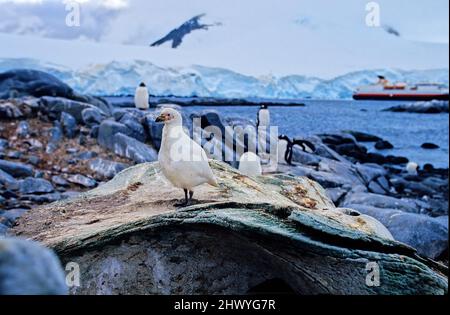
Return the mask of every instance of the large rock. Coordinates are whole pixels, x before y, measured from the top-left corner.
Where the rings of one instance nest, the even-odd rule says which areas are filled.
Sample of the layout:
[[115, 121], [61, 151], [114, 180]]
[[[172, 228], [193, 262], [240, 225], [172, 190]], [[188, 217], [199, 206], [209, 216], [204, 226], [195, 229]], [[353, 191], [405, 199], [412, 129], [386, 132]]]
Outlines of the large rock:
[[90, 108], [93, 109], [98, 109], [98, 108], [90, 104], [82, 102], [72, 100], [60, 97], [55, 97], [45, 96], [40, 98], [40, 106], [42, 111], [50, 114], [55, 116], [55, 118], [59, 118], [62, 112], [65, 112], [71, 115], [76, 119], [77, 123], [82, 123], [83, 121], [82, 113], [84, 109]]
[[77, 122], [75, 118], [71, 115], [65, 112], [62, 112], [61, 115], [60, 120], [63, 131], [66, 137], [70, 138], [74, 138], [76, 134], [77, 130]]
[[427, 215], [410, 213], [403, 212], [399, 210], [378, 208], [365, 205], [353, 204], [348, 205], [363, 213], [371, 216], [375, 218], [385, 225], [392, 234], [395, 239], [416, 248], [420, 254], [434, 259], [439, 257], [448, 250], [448, 216], [444, 216], [437, 218], [432, 218]]
[[4, 170], [3, 171], [8, 173], [14, 177], [23, 177], [32, 176], [34, 171], [33, 172], [33, 167], [30, 166], [30, 165], [19, 162], [13, 162], [5, 160], [0, 160], [0, 170]]
[[112, 178], [118, 173], [127, 167], [128, 165], [124, 163], [121, 163], [103, 159], [99, 158], [97, 158], [89, 162], [89, 168], [94, 172], [100, 176], [108, 179]]
[[1, 102], [0, 105], [0, 119], [15, 119], [23, 117], [23, 114], [21, 110], [14, 104], [10, 102]]
[[348, 207], [351, 205], [358, 204], [371, 206], [381, 208], [397, 209], [398, 210], [414, 213], [419, 213], [421, 210], [418, 204], [409, 199], [402, 199], [371, 193], [356, 192], [358, 193], [347, 194], [342, 206]]
[[[184, 208], [175, 208], [173, 203], [184, 196], [182, 190], [176, 189], [163, 178], [157, 163], [144, 163], [129, 168], [116, 175], [113, 180], [75, 198], [34, 209], [20, 218], [11, 233], [37, 240], [56, 251], [63, 263], [76, 262], [81, 266], [81, 286], [71, 288], [71, 294], [244, 294], [277, 279], [296, 293], [302, 294], [446, 294], [448, 289], [447, 268], [420, 256], [411, 248], [393, 240], [376, 219], [366, 217], [355, 211], [336, 209], [318, 184], [305, 178], [297, 178], [284, 175], [260, 177], [255, 179], [244, 176], [224, 163], [210, 161], [213, 171], [219, 181], [219, 189], [204, 185], [195, 188], [195, 193], [198, 203]], [[372, 286], [367, 280], [375, 262], [380, 272], [380, 286]]]
[[0, 74], [0, 98], [4, 99], [9, 98], [25, 96], [33, 96], [38, 97], [47, 95], [48, 96], [57, 96], [70, 98], [74, 96], [74, 91], [67, 85], [52, 75], [38, 70], [16, 69], [1, 73]]
[[447, 101], [432, 100], [432, 101], [417, 102], [406, 104], [397, 105], [383, 110], [386, 111], [397, 112], [420, 113], [432, 114], [439, 113], [449, 113], [449, 102]]
[[48, 181], [44, 179], [40, 178], [36, 178], [28, 177], [20, 182], [20, 186], [19, 189], [20, 193], [25, 194], [33, 194], [50, 193], [54, 191], [52, 184]]
[[162, 132], [164, 125], [165, 124], [155, 122], [156, 116], [157, 118], [157, 113], [152, 113], [146, 115], [143, 120], [143, 124], [145, 129], [147, 133], [147, 137], [154, 148], [157, 150], [160, 148], [162, 139]]
[[13, 238], [0, 238], [0, 295], [58, 295], [67, 294], [66, 277], [60, 262], [54, 252], [35, 242]]
[[110, 150], [114, 150], [114, 134], [121, 133], [127, 135], [131, 135], [132, 131], [128, 127], [121, 123], [110, 120], [104, 120], [99, 127], [97, 139], [99, 145]]
[[114, 152], [119, 155], [130, 159], [138, 163], [154, 161], [158, 159], [158, 153], [151, 147], [135, 139], [121, 133], [115, 134], [113, 139], [114, 143]]
[[97, 108], [86, 108], [82, 110], [82, 119], [83, 121], [86, 125], [91, 127], [97, 124], [100, 124], [106, 117], [106, 116], [102, 111]]

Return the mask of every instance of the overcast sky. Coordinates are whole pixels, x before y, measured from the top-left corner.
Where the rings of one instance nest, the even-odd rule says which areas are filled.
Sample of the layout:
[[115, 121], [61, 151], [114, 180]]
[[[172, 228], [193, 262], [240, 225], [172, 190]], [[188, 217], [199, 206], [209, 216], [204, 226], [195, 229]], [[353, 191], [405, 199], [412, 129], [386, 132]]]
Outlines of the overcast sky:
[[[65, 39], [79, 39], [93, 41], [140, 45], [147, 45], [186, 20], [197, 14], [213, 12], [215, 6], [231, 13], [241, 13], [236, 1], [218, 0], [196, 0], [192, 1], [178, 0], [79, 0], [81, 11], [81, 27], [66, 27], [65, 20], [67, 14], [66, 3], [75, 1], [64, 0], [0, 0], [0, 32], [11, 34], [29, 35]], [[383, 19], [398, 30], [404, 37], [412, 40], [441, 43], [448, 43], [449, 32], [448, 15], [448, 0], [433, 0], [429, 1], [413, 0], [379, 0]], [[302, 1], [244, 0], [240, 0], [246, 3], [246, 8], [255, 7], [254, 14], [258, 14], [258, 9], [267, 8], [271, 5], [261, 6], [262, 2], [272, 3], [281, 6], [289, 6], [295, 9], [296, 4], [302, 4], [302, 8], [311, 4], [311, 10], [318, 14], [326, 15], [334, 12], [327, 12], [327, 1], [318, 6], [316, 1]], [[349, 2], [353, 7], [356, 2], [362, 8], [368, 0], [339, 1], [344, 8], [340, 12], [343, 19], [349, 18], [345, 12], [353, 12], [349, 5], [348, 11], [345, 7]], [[299, 21], [314, 25], [315, 21], [309, 21], [302, 16], [302, 11], [299, 6]], [[222, 22], [214, 20], [214, 14], [206, 17], [215, 22]], [[177, 11], [184, 12], [180, 16]]]

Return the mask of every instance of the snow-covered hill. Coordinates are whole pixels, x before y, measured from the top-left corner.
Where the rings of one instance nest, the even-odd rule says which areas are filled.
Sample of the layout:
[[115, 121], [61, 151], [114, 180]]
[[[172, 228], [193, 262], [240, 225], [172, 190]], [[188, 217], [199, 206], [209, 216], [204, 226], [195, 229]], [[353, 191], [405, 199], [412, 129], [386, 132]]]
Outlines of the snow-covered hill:
[[262, 76], [256, 77], [245, 75], [224, 69], [201, 66], [170, 68], [160, 67], [147, 61], [113, 62], [88, 67], [75, 70], [62, 66], [30, 59], [9, 59], [0, 59], [0, 72], [16, 68], [29, 68], [49, 72], [67, 83], [79, 92], [97, 95], [124, 95], [133, 94], [135, 88], [141, 81], [145, 81], [151, 94], [158, 95], [195, 96], [229, 98], [233, 97], [244, 98], [252, 97], [293, 99], [300, 98], [331, 99], [339, 99], [350, 98], [355, 87], [373, 82], [377, 75], [383, 75], [393, 81], [404, 81], [413, 83], [422, 82], [439, 82], [448, 84], [449, 71], [445, 69], [408, 71], [383, 69], [352, 72], [330, 79], [298, 75], [280, 76]]

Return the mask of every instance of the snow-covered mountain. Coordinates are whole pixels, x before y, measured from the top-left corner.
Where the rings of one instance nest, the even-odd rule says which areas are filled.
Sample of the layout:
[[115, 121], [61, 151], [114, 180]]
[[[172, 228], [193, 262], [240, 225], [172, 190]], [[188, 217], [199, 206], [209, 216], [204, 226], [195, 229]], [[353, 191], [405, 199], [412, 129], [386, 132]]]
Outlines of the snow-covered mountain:
[[329, 79], [323, 79], [316, 77], [298, 75], [280, 76], [251, 76], [245, 75], [225, 69], [201, 66], [180, 67], [176, 68], [161, 67], [147, 61], [113, 62], [73, 70], [63, 66], [30, 59], [0, 59], [0, 72], [17, 68], [29, 68], [49, 72], [65, 82], [81, 93], [100, 95], [133, 95], [136, 85], [145, 80], [151, 94], [162, 96], [172, 95], [229, 98], [247, 98], [251, 97], [292, 99], [303, 98], [328, 99], [342, 99], [351, 98], [352, 93], [356, 86], [367, 84], [376, 81], [376, 75], [382, 75], [393, 81], [401, 81], [413, 83], [422, 82], [438, 82], [448, 84], [449, 78], [449, 69], [423, 70], [410, 71], [390, 69], [367, 70], [352, 72]]

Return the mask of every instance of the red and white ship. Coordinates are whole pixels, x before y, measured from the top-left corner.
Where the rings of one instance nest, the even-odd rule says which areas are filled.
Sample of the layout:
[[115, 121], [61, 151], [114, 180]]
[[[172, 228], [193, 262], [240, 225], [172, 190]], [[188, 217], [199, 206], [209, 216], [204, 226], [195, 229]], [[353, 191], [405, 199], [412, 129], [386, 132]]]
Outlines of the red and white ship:
[[353, 97], [356, 100], [449, 100], [449, 90], [447, 86], [435, 83], [420, 83], [412, 85], [409, 85], [405, 83], [396, 83], [392, 84], [382, 76], [378, 76], [378, 82], [374, 84], [360, 87], [354, 92]]

